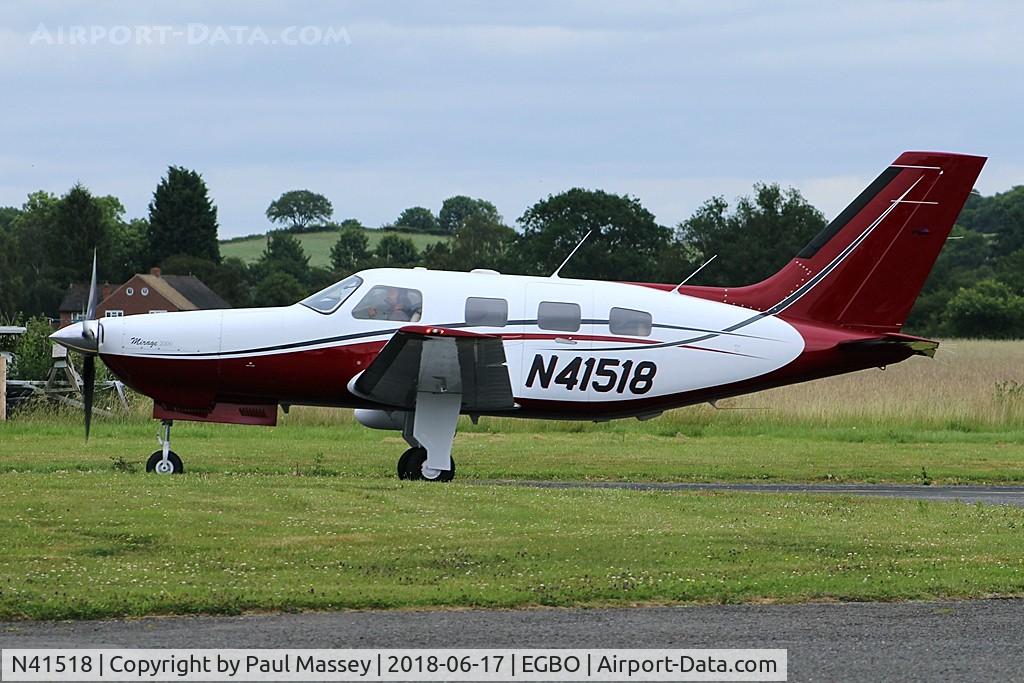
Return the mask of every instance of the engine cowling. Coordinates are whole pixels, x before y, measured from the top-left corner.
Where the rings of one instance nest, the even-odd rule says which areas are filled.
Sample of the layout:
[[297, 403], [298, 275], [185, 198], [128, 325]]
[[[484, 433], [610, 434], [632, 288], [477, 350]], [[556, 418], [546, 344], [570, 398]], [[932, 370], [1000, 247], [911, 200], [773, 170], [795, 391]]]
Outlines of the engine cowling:
[[372, 429], [402, 431], [406, 421], [407, 412], [398, 410], [390, 411], [371, 409], [357, 409], [354, 411], [355, 419], [364, 426]]

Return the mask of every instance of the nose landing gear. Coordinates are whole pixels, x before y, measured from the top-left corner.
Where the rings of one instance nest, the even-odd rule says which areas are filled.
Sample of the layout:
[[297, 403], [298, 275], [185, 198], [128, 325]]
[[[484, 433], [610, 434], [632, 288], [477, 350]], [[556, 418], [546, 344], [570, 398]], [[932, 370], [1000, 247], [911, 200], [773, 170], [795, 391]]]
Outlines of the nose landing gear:
[[147, 473], [168, 474], [180, 474], [184, 472], [183, 463], [180, 457], [170, 449], [170, 433], [173, 420], [162, 420], [160, 429], [157, 438], [162, 448], [152, 453], [147, 461], [146, 468]]

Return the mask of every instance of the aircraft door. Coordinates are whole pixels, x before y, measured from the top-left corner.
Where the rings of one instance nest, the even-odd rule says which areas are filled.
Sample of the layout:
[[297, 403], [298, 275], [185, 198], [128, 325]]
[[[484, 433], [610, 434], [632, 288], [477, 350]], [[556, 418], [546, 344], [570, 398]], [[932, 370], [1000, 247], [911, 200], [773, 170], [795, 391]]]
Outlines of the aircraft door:
[[550, 283], [532, 283], [527, 285], [525, 298], [522, 358], [518, 395], [525, 398], [574, 402], [587, 402], [594, 360], [590, 357], [593, 311], [593, 295], [586, 283], [570, 283], [554, 280]]

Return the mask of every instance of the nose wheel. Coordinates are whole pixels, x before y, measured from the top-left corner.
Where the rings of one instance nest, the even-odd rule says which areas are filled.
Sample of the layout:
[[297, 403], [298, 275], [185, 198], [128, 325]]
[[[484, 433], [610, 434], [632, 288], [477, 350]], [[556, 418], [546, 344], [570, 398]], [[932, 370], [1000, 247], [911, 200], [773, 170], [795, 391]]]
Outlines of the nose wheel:
[[455, 463], [453, 458], [451, 462], [451, 469], [443, 470], [432, 468], [427, 464], [427, 450], [422, 447], [414, 447], [405, 451], [398, 461], [397, 470], [399, 479], [412, 481], [417, 480], [444, 482], [448, 482], [452, 480], [455, 474]]
[[181, 459], [174, 451], [170, 450], [170, 433], [173, 420], [163, 420], [157, 438], [161, 448], [151, 454], [147, 461], [146, 468], [147, 473], [166, 474], [180, 474], [184, 472], [183, 463]]
[[183, 463], [180, 457], [174, 451], [168, 451], [165, 458], [163, 450], [157, 450], [147, 459], [146, 470], [149, 473], [164, 474], [180, 474], [184, 472]]

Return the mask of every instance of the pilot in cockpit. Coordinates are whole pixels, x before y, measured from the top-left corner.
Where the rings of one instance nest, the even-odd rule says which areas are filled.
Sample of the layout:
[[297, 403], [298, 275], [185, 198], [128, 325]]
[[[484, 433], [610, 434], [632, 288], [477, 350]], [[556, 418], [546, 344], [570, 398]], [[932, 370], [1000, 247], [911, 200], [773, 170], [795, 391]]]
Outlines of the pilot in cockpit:
[[365, 308], [366, 317], [372, 319], [411, 322], [415, 322], [420, 319], [421, 311], [421, 303], [413, 301], [407, 290], [391, 286], [375, 288], [376, 300]]

